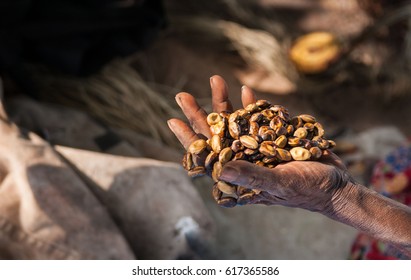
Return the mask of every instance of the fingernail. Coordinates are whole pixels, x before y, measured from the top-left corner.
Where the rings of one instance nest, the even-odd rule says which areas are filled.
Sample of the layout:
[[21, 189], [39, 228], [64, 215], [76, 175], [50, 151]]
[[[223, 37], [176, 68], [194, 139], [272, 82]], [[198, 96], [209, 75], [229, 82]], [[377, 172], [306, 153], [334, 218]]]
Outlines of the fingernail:
[[210, 77], [210, 87], [213, 88], [213, 77]]
[[238, 178], [239, 174], [238, 170], [232, 167], [227, 166], [225, 167], [224, 167], [220, 176], [219, 179], [229, 182], [237, 181], [235, 180]]
[[243, 93], [243, 91], [248, 87], [245, 85], [244, 84], [241, 88], [241, 92]]

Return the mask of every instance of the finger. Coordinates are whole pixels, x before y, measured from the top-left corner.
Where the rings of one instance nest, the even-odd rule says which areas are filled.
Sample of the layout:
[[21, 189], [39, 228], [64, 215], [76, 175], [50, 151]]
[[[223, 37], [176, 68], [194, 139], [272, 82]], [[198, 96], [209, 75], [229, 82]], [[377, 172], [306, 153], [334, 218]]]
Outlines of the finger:
[[191, 127], [181, 120], [177, 119], [171, 119], [167, 121], [167, 123], [170, 129], [175, 135], [184, 148], [187, 150], [188, 146], [193, 142], [199, 138], [195, 132], [193, 131]]
[[208, 138], [211, 137], [210, 129], [208, 125], [206, 120], [207, 114], [198, 104], [195, 99], [192, 95], [184, 92], [180, 92], [182, 93], [177, 94], [175, 98], [178, 104], [187, 118], [191, 126], [195, 132], [203, 135]]
[[264, 167], [259, 166], [243, 160], [237, 160], [239, 161], [229, 162], [225, 165], [219, 178], [221, 180], [228, 182], [232, 184], [239, 185], [252, 189], [256, 189], [268, 192], [277, 196], [276, 187], [284, 187], [289, 184], [290, 176], [288, 176], [287, 171], [280, 165], [272, 169], [268, 170]]
[[328, 163], [334, 165], [343, 170], [346, 170], [347, 168], [342, 161], [336, 154], [329, 150], [324, 150], [321, 158], [321, 162], [326, 163]]
[[228, 96], [228, 88], [224, 80], [221, 76], [217, 75], [215, 75], [210, 78], [210, 84], [212, 92], [212, 103], [213, 111], [219, 113], [223, 111], [231, 111], [234, 109], [233, 108]]
[[248, 105], [256, 102], [256, 98], [255, 94], [252, 89], [244, 85], [241, 89], [241, 97], [242, 103], [244, 108]]

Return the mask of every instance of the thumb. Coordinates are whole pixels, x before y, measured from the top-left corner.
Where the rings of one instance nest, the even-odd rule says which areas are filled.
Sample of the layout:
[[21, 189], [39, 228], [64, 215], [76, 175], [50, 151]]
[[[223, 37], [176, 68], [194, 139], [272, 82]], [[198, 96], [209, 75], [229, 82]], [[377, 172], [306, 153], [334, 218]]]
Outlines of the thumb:
[[246, 161], [239, 160], [235, 161], [229, 162], [225, 165], [219, 178], [221, 180], [237, 185], [243, 186], [249, 188], [258, 189], [263, 191], [272, 192], [274, 189], [275, 185], [279, 185], [283, 180], [284, 176], [280, 170], [269, 169], [265, 167], [262, 167]]

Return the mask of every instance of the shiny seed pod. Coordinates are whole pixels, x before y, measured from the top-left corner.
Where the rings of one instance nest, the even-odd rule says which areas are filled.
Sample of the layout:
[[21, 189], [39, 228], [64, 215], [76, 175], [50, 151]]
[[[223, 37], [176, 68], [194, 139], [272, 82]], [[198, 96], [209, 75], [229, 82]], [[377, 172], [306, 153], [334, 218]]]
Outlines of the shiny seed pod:
[[290, 152], [284, 149], [278, 148], [276, 150], [276, 155], [277, 159], [279, 159], [281, 161], [290, 161], [292, 158]]
[[197, 166], [188, 171], [188, 175], [191, 177], [197, 177], [201, 176], [206, 175], [206, 171], [205, 167], [201, 166]]
[[303, 114], [298, 116], [306, 123], [315, 123], [316, 121], [316, 119], [312, 116], [307, 114]]
[[336, 142], [332, 140], [328, 140], [329, 146], [329, 148], [334, 148], [336, 146]]
[[231, 149], [232, 149], [234, 153], [236, 153], [240, 151], [245, 149], [244, 145], [239, 141], [241, 140], [234, 140], [231, 145]]
[[241, 127], [235, 122], [229, 122], [228, 129], [230, 136], [234, 139], [238, 139], [240, 135], [241, 131]]
[[218, 202], [222, 196], [222, 192], [219, 190], [217, 186], [217, 182], [215, 183], [214, 184], [212, 188], [212, 196], [215, 201]]
[[245, 109], [239, 109], [238, 111], [237, 109], [238, 116], [244, 119], [248, 120], [251, 116], [250, 112]]
[[237, 186], [237, 196], [240, 196], [246, 193], [252, 192], [251, 191], [251, 190], [243, 186]]
[[234, 156], [232, 160], [232, 161], [241, 160], [245, 159], [246, 156], [244, 152], [242, 151], [238, 152], [234, 155]]
[[238, 205], [245, 205], [250, 203], [251, 202], [255, 195], [255, 193], [251, 191], [251, 192], [246, 193], [238, 197], [236, 202], [237, 202]]
[[271, 103], [269, 101], [265, 100], [257, 100], [255, 104], [262, 109], [263, 109], [267, 108], [271, 106]]
[[311, 139], [314, 141], [321, 141], [322, 139], [322, 137], [320, 136], [315, 136]]
[[237, 111], [233, 112], [232, 114], [230, 114], [228, 119], [229, 123], [236, 122], [238, 117], [238, 112]]
[[258, 143], [253, 137], [246, 135], [242, 136], [239, 139], [244, 146], [251, 149], [257, 149], [258, 147]]
[[303, 127], [307, 129], [307, 131], [311, 132], [312, 131], [314, 130], [314, 124], [312, 123], [305, 123]]
[[219, 155], [219, 162], [223, 165], [229, 161], [231, 160], [233, 153], [230, 147], [225, 147], [227, 148], [222, 149]]
[[192, 154], [196, 154], [195, 155], [199, 154], [206, 149], [207, 145], [206, 141], [202, 139], [197, 139], [199, 140], [195, 140], [192, 144], [191, 142], [190, 146], [189, 146], [187, 151]]
[[297, 137], [293, 136], [291, 137], [289, 137], [288, 140], [288, 145], [292, 147], [299, 146], [301, 142], [301, 139]]
[[222, 121], [223, 119], [220, 115], [220, 114], [213, 112], [214, 113], [210, 113], [207, 117], [207, 122], [209, 126], [215, 125], [216, 124]]
[[258, 151], [257, 149], [253, 149], [247, 148], [243, 151], [245, 155], [253, 155], [257, 153]]
[[221, 174], [222, 170], [222, 164], [218, 161], [214, 163], [212, 173], [212, 178], [215, 182], [220, 181], [218, 180]]
[[235, 194], [236, 194], [237, 189], [236, 186], [235, 186], [223, 181], [219, 181], [215, 184], [217, 184], [217, 187], [222, 193], [230, 195]]
[[186, 152], [183, 157], [182, 164], [185, 170], [189, 171], [190, 170], [193, 168], [193, 163], [192, 154], [188, 152]]
[[293, 159], [298, 161], [302, 161], [310, 159], [311, 155], [310, 151], [304, 148], [300, 147], [295, 147], [290, 150], [290, 153]]
[[310, 151], [311, 155], [312, 158], [315, 159], [319, 159], [322, 155], [322, 150], [318, 147], [311, 147], [309, 151]]
[[256, 143], [261, 143], [263, 141], [261, 137], [258, 135], [249, 135], [252, 137], [258, 142]]
[[268, 126], [263, 125], [262, 127], [261, 125], [258, 131], [258, 135], [262, 136], [264, 134], [268, 131], [272, 130], [273, 129]]
[[308, 133], [306, 129], [307, 128], [301, 127], [296, 130], [295, 131], [293, 135], [296, 137], [301, 138], [299, 139], [303, 139], [307, 137]]
[[287, 135], [287, 131], [286, 128], [282, 127], [281, 127], [276, 130], [275, 131], [276, 135], [279, 136], [283, 135]]
[[278, 148], [283, 148], [287, 145], [288, 141], [287, 137], [284, 135], [280, 135], [274, 142], [276, 146], [280, 147]]
[[213, 151], [217, 153], [220, 153], [222, 149], [222, 144], [221, 137], [218, 135], [214, 135], [211, 137], [210, 144], [210, 145]]
[[236, 206], [237, 204], [237, 200], [235, 198], [231, 197], [224, 197], [220, 199], [217, 202], [218, 205], [225, 208], [232, 208]]
[[245, 110], [249, 112], [249, 113], [253, 113], [257, 112], [260, 108], [254, 103], [252, 103], [248, 105], [245, 108]]
[[287, 135], [293, 135], [293, 134], [295, 130], [293, 126], [294, 125], [288, 125], [287, 127], [286, 125]]
[[302, 127], [304, 124], [302, 118], [298, 116], [293, 117], [290, 121], [291, 125], [293, 125], [294, 128], [296, 129]]
[[261, 143], [259, 148], [259, 152], [264, 155], [270, 157], [274, 157], [276, 154], [276, 150], [272, 144], [272, 142], [270, 141], [265, 141]]
[[210, 130], [213, 136], [214, 135], [219, 135], [220, 137], [224, 137], [225, 133], [225, 122], [223, 121], [221, 121], [215, 124], [210, 126]]
[[249, 123], [249, 132], [247, 132], [251, 135], [257, 135], [260, 127], [259, 126], [257, 122], [251, 121]]
[[325, 130], [324, 130], [322, 125], [321, 124], [317, 122], [317, 123], [314, 124], [314, 133], [316, 136], [323, 137], [325, 133]]
[[270, 121], [269, 126], [274, 130], [276, 130], [284, 126], [284, 121], [279, 117], [277, 116], [275, 117]]
[[207, 156], [205, 160], [205, 161], [204, 165], [206, 169], [211, 169], [213, 166], [216, 160], [218, 159], [219, 155], [219, 154], [213, 151], [211, 151]]
[[278, 112], [278, 116], [286, 122], [289, 122], [290, 121], [290, 117], [288, 111], [284, 110], [279, 110]]
[[262, 116], [261, 112], [257, 112], [253, 114], [252, 115], [249, 120], [250, 121], [257, 122], [257, 123], [261, 121], [263, 118], [263, 114]]
[[312, 146], [313, 147], [314, 142], [308, 139], [301, 139], [301, 143], [300, 145], [304, 148], [309, 150]]
[[270, 107], [271, 110], [277, 113], [281, 110], [286, 110], [286, 108], [284, 106], [280, 105], [274, 105]]
[[265, 163], [263, 161], [259, 160], [255, 162], [256, 165], [261, 166], [265, 166]]
[[227, 111], [221, 111], [219, 115], [224, 119], [228, 119], [231, 114], [231, 112]]

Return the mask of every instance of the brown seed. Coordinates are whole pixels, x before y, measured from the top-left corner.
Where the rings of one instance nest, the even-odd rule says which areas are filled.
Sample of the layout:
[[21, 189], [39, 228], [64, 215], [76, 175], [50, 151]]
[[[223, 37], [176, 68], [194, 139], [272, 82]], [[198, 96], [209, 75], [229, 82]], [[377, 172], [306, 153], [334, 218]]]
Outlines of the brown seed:
[[238, 117], [238, 112], [237, 111], [233, 112], [232, 114], [230, 114], [228, 119], [229, 123], [236, 122]]
[[317, 140], [318, 146], [321, 149], [328, 149], [329, 147], [329, 141], [325, 139], [321, 139], [323, 138]]
[[281, 110], [285, 110], [285, 107], [284, 107], [280, 105], [272, 105], [274, 106], [270, 107], [270, 109], [277, 113], [277, 112]]
[[307, 130], [305, 129], [307, 128], [302, 127], [298, 128], [296, 131], [295, 129], [294, 136], [299, 138], [302, 139], [306, 138], [308, 134]]
[[217, 181], [216, 184], [215, 182], [212, 188], [212, 196], [213, 198], [217, 203], [218, 199], [219, 201], [222, 195], [222, 192], [218, 189], [217, 185]]
[[317, 123], [314, 124], [314, 132], [316, 136], [323, 137], [325, 133], [325, 132], [322, 125], [321, 124], [317, 122]]
[[237, 186], [237, 196], [240, 196], [251, 191], [251, 190], [243, 186]]
[[303, 114], [298, 116], [306, 123], [315, 123], [316, 121], [316, 119], [312, 116], [307, 114]]
[[276, 139], [276, 134], [274, 130], [269, 130], [265, 132], [261, 135], [260, 136], [263, 141], [274, 141], [272, 140]]
[[231, 114], [231, 112], [227, 111], [222, 111], [221, 113], [220, 111], [220, 116], [224, 119], [228, 119]]
[[286, 110], [279, 110], [278, 112], [278, 116], [285, 121], [288, 122], [290, 121], [290, 117], [288, 111]]
[[241, 152], [237, 152], [234, 156], [232, 160], [232, 161], [241, 160], [245, 159], [246, 156], [243, 151], [239, 151]]
[[257, 149], [253, 149], [247, 148], [243, 151], [245, 155], [253, 155], [257, 153], [258, 151]]
[[229, 161], [231, 160], [233, 153], [230, 147], [225, 147], [227, 148], [222, 149], [219, 155], [219, 160], [222, 165], [223, 165]]
[[309, 150], [311, 154], [313, 159], [319, 159], [321, 157], [322, 153], [321, 149], [317, 147], [311, 147], [313, 148], [309, 148], [311, 149]]
[[260, 136], [267, 132], [268, 131], [273, 130], [268, 126], [262, 125], [264, 126], [260, 126], [258, 133], [259, 136], [260, 134]]
[[245, 107], [245, 111], [246, 110], [251, 113], [253, 113], [259, 110], [259, 107], [254, 103], [252, 103], [248, 105]]
[[296, 160], [301, 161], [310, 159], [311, 155], [310, 151], [304, 148], [300, 147], [295, 147], [290, 150], [290, 153], [293, 159]]
[[314, 129], [314, 124], [312, 123], [305, 123], [303, 127], [307, 129], [307, 131], [313, 131]]
[[263, 114], [262, 116], [261, 112], [257, 112], [253, 114], [252, 115], [249, 120], [252, 121], [256, 122], [260, 122], [263, 118]]
[[275, 132], [277, 136], [284, 135], [288, 134], [287, 133], [287, 132], [286, 128], [282, 127], [278, 128]]
[[236, 194], [237, 189], [236, 186], [230, 184], [223, 181], [218, 181], [217, 184], [218, 189], [225, 194], [232, 195], [232, 194]]
[[334, 148], [336, 146], [336, 142], [332, 140], [328, 140], [329, 146], [329, 148]]
[[205, 163], [204, 164], [206, 169], [211, 169], [214, 163], [218, 158], [219, 154], [213, 151], [211, 151], [207, 156], [205, 160]]
[[252, 149], [257, 149], [258, 147], [258, 143], [253, 137], [246, 135], [244, 135], [239, 138], [242, 144], [246, 147]]
[[263, 109], [267, 108], [271, 106], [271, 103], [269, 101], [265, 100], [258, 100], [257, 102], [256, 100], [256, 105], [262, 109]]
[[301, 118], [301, 117], [296, 116], [292, 118], [290, 122], [294, 127], [296, 129], [303, 126], [304, 124]]
[[255, 154], [248, 156], [248, 160], [252, 162], [255, 162], [261, 160], [264, 156], [263, 154], [259, 153], [255, 153]]
[[182, 164], [185, 170], [189, 171], [190, 170], [193, 168], [193, 163], [192, 154], [188, 152], [186, 152], [183, 157]]
[[237, 200], [237, 204], [240, 205], [245, 205], [251, 202], [251, 201], [255, 195], [255, 193], [253, 192], [249, 192], [247, 193], [246, 193], [240, 196], [239, 197]]
[[252, 135], [257, 135], [259, 130], [259, 126], [257, 122], [251, 121], [250, 120], [249, 127], [249, 134]]
[[268, 164], [273, 163], [277, 161], [276, 157], [264, 157], [262, 160], [262, 161], [264, 164]]
[[223, 121], [221, 121], [215, 124], [210, 126], [210, 130], [213, 136], [214, 135], [219, 135], [220, 137], [224, 137], [225, 131], [225, 122]]
[[218, 113], [212, 112], [214, 113], [210, 113], [207, 117], [207, 122], [209, 126], [215, 125], [216, 124], [223, 120], [223, 119]]
[[290, 152], [284, 149], [278, 148], [276, 150], [276, 155], [277, 159], [281, 160], [282, 161], [290, 161], [292, 158]]
[[237, 109], [238, 116], [244, 119], [248, 120], [251, 116], [250, 112], [244, 109], [239, 109], [238, 111]]
[[236, 206], [237, 204], [237, 200], [235, 198], [231, 197], [224, 197], [217, 201], [217, 203], [218, 205], [225, 208], [232, 208]]
[[259, 148], [259, 152], [266, 156], [270, 157], [274, 157], [276, 155], [276, 151], [271, 141], [265, 141], [261, 143]]
[[266, 118], [269, 120], [271, 120], [276, 116], [275, 112], [269, 109], [264, 109], [266, 110], [261, 111], [261, 114]]
[[301, 139], [297, 137], [291, 136], [293, 137], [289, 137], [288, 140], [288, 145], [291, 145], [289, 146], [294, 147], [300, 145], [301, 141]]
[[308, 139], [301, 139], [300, 147], [301, 145], [304, 148], [309, 150], [312, 146], [313, 146], [312, 141], [311, 141]]
[[221, 137], [218, 135], [214, 135], [211, 137], [210, 144], [210, 145], [213, 151], [217, 153], [220, 153], [222, 149], [222, 144]]
[[241, 131], [241, 129], [240, 125], [235, 122], [229, 122], [228, 129], [230, 136], [234, 139], [238, 139], [240, 135]]
[[192, 154], [199, 154], [206, 149], [207, 145], [206, 141], [202, 139], [197, 139], [199, 140], [195, 140], [192, 144], [191, 142], [190, 146], [189, 146], [187, 151]]
[[221, 174], [222, 170], [222, 164], [218, 161], [214, 163], [212, 173], [212, 179], [216, 182], [217, 182]]
[[274, 142], [276, 146], [280, 147], [278, 148], [283, 148], [287, 145], [288, 141], [287, 137], [284, 135], [280, 135]]
[[288, 136], [289, 135], [293, 135], [294, 131], [294, 127], [292, 125], [288, 125], [286, 128]]
[[254, 163], [259, 166], [264, 166], [265, 164], [263, 161], [259, 160]]
[[240, 140], [234, 140], [231, 145], [231, 149], [232, 149], [234, 153], [236, 153], [242, 150], [244, 150], [244, 148], [243, 144], [241, 144]]
[[197, 166], [188, 171], [188, 175], [191, 177], [196, 177], [206, 175], [206, 171], [204, 167], [202, 166]]
[[280, 129], [279, 128], [284, 126], [284, 122], [283, 121], [280, 117], [277, 116], [273, 118], [270, 122], [269, 126], [274, 130]]

